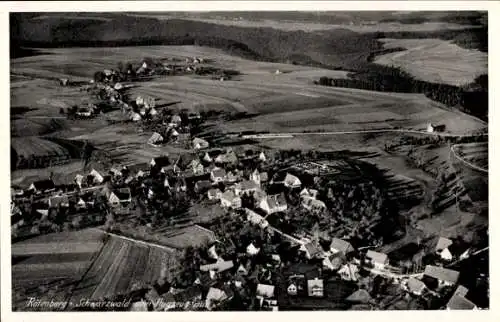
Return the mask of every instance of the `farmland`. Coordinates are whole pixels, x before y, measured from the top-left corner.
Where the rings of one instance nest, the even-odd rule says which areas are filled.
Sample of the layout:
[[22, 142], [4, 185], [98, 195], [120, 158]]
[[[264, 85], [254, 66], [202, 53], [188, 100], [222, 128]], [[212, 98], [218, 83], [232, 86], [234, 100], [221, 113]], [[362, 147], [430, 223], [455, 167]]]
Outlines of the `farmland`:
[[117, 294], [124, 294], [141, 285], [148, 283], [153, 283], [161, 277], [169, 278], [176, 267], [176, 258], [174, 253], [158, 248], [135, 243], [132, 241], [113, 236], [108, 239], [97, 257], [93, 262], [90, 268], [82, 278], [81, 282], [74, 288], [71, 297], [70, 302], [74, 304], [79, 303], [81, 299], [96, 300], [107, 298]]
[[458, 86], [473, 82], [476, 77], [482, 74], [486, 74], [488, 70], [488, 54], [475, 50], [461, 48], [452, 42], [438, 39], [387, 39], [380, 39], [384, 44], [384, 48], [405, 48], [406, 50], [386, 54], [376, 57], [375, 63], [390, 66], [397, 66], [421, 80], [437, 83], [443, 83]]
[[13, 299], [13, 307], [22, 310], [32, 310], [33, 308], [26, 307], [27, 298], [32, 296], [41, 299], [65, 301], [69, 295], [69, 289], [78, 282], [94, 259], [94, 257], [99, 251], [103, 244], [103, 234], [92, 230], [58, 233], [41, 236], [17, 243], [12, 245], [12, 263]]

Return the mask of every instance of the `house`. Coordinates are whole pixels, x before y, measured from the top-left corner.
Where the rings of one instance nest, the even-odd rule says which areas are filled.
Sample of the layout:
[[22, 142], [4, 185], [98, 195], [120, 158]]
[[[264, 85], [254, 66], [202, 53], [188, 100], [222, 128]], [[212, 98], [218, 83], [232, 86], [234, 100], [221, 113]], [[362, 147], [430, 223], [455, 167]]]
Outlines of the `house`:
[[339, 252], [325, 257], [323, 260], [322, 264], [324, 268], [334, 271], [336, 271], [340, 269], [345, 260], [344, 256]]
[[222, 290], [218, 288], [211, 287], [206, 295], [205, 306], [208, 310], [212, 310], [214, 308], [218, 305], [229, 299], [229, 296]]
[[248, 275], [248, 271], [246, 267], [242, 264], [241, 263], [237, 270], [237, 274], [239, 274], [243, 276], [244, 276]]
[[62, 207], [66, 208], [69, 207], [69, 200], [67, 196], [54, 196], [49, 198], [49, 207], [52, 208], [57, 208]]
[[388, 256], [386, 254], [370, 250], [368, 250], [367, 254], [366, 252], [366, 257], [373, 266], [377, 269], [381, 270], [385, 269], [385, 267], [389, 262]]
[[74, 181], [79, 188], [81, 189], [84, 183], [84, 179], [85, 177], [83, 175], [77, 174], [75, 177]]
[[299, 178], [291, 174], [287, 173], [286, 175], [283, 184], [284, 182], [285, 187], [294, 188], [300, 188], [301, 184], [301, 182]]
[[255, 247], [253, 243], [251, 243], [247, 246], [246, 251], [246, 253], [251, 256], [255, 256], [256, 255], [260, 252], [260, 248]]
[[197, 193], [203, 193], [203, 192], [208, 190], [208, 189], [212, 188], [212, 182], [208, 180], [201, 180], [196, 182], [194, 188]]
[[208, 163], [211, 163], [213, 161], [210, 155], [206, 152], [205, 152], [204, 156], [203, 154], [202, 160]]
[[344, 255], [346, 255], [354, 251], [354, 249], [352, 245], [348, 242], [338, 238], [332, 238], [332, 240], [330, 244], [330, 249], [332, 253], [340, 253]]
[[267, 215], [279, 212], [283, 212], [287, 210], [287, 203], [284, 196], [285, 195], [279, 194], [275, 195], [272, 195], [263, 197], [260, 201], [259, 204], [259, 208], [263, 210]]
[[45, 180], [35, 181], [29, 186], [28, 191], [31, 191], [35, 193], [46, 193], [54, 191], [56, 190], [55, 184], [52, 179], [47, 179]]
[[255, 182], [250, 180], [247, 180], [240, 183], [236, 184], [235, 189], [234, 188], [236, 194], [242, 196], [240, 195], [247, 194], [252, 194], [257, 191], [260, 190], [260, 186], [256, 183]]
[[226, 176], [226, 172], [224, 169], [216, 167], [210, 173], [210, 179], [215, 183], [223, 182]]
[[307, 286], [308, 296], [313, 297], [323, 297], [324, 295], [324, 284], [322, 279], [316, 278], [315, 279], [311, 279], [307, 280]]
[[359, 267], [353, 264], [349, 263], [344, 265], [343, 265], [341, 269], [338, 272], [342, 279], [348, 281], [357, 281], [359, 277]]
[[234, 164], [238, 163], [238, 159], [234, 151], [230, 150], [228, 151], [226, 151], [226, 153], [218, 155], [215, 159], [215, 162], [219, 164], [230, 164], [234, 165]]
[[260, 175], [260, 179], [261, 183], [264, 183], [268, 181], [268, 173], [266, 172], [261, 172]]
[[260, 215], [249, 209], [245, 209], [245, 211], [247, 215], [247, 220], [250, 222], [255, 225], [260, 225], [261, 228], [266, 228], [269, 224], [267, 220], [263, 217]]
[[421, 281], [413, 277], [411, 277], [408, 281], [406, 287], [409, 292], [413, 294], [418, 296], [422, 295], [423, 292], [426, 288], [426, 284]]
[[147, 143], [154, 146], [162, 143], [164, 140], [163, 136], [156, 132], [155, 131], [149, 139], [148, 139]]
[[130, 119], [135, 122], [137, 122], [141, 120], [142, 118], [140, 114], [136, 112], [131, 112], [130, 115]]
[[424, 276], [432, 278], [438, 281], [438, 285], [439, 287], [456, 285], [459, 277], [459, 272], [457, 271], [441, 267], [430, 265], [426, 265], [424, 272]]
[[122, 171], [114, 167], [112, 167], [109, 172], [113, 177], [121, 177], [122, 175]]
[[131, 196], [130, 189], [128, 188], [121, 188], [109, 192], [108, 197], [108, 202], [113, 206], [118, 206], [118, 205], [131, 202]]
[[259, 160], [263, 162], [267, 161], [267, 159], [264, 153], [265, 152], [260, 152], [258, 158]]
[[450, 261], [454, 258], [449, 248], [453, 243], [450, 239], [442, 237], [439, 237], [435, 250], [436, 252], [443, 260]]
[[162, 169], [162, 168], [167, 166], [170, 165], [170, 160], [168, 156], [159, 156], [161, 157], [156, 157], [152, 158], [151, 163], [150, 161], [150, 166], [158, 169]]
[[223, 207], [232, 208], [236, 209], [241, 208], [241, 198], [238, 196], [232, 191], [228, 190], [221, 194], [220, 198], [221, 204]]
[[305, 253], [307, 259], [308, 258], [309, 259], [321, 257], [324, 253], [320, 245], [317, 244], [313, 242], [308, 242], [310, 243], [302, 244], [299, 250]]
[[262, 184], [261, 183], [261, 179], [259, 171], [256, 168], [251, 174], [249, 179], [256, 183], [258, 185]]
[[455, 291], [453, 295], [448, 302], [446, 306], [447, 311], [448, 310], [473, 310], [477, 309], [477, 306], [471, 301], [466, 298], [467, 292], [468, 294], [468, 289], [460, 285], [459, 285]]
[[296, 287], [295, 283], [291, 283], [288, 287], [287, 289], [287, 293], [292, 296], [296, 296], [297, 294], [297, 290], [298, 292], [297, 285]]
[[227, 173], [226, 178], [226, 182], [230, 184], [233, 183], [234, 183], [240, 180], [240, 172], [236, 170], [235, 171], [231, 171]]
[[99, 184], [103, 183], [104, 179], [104, 178], [97, 170], [93, 169], [92, 169], [89, 175], [93, 177], [93, 183], [95, 184]]
[[199, 160], [195, 159], [189, 163], [188, 168], [189, 169], [193, 172], [194, 175], [200, 175], [204, 174], [204, 167]]
[[448, 302], [446, 306], [447, 311], [448, 310], [475, 310], [478, 308], [477, 307], [474, 303], [463, 296], [457, 295], [453, 295]]
[[228, 261], [220, 260], [216, 262], [217, 263], [202, 265], [200, 267], [200, 271], [205, 272], [212, 271], [218, 273], [225, 271], [234, 267], [234, 265], [233, 261]]
[[87, 205], [87, 203], [81, 198], [79, 198], [76, 204], [76, 208], [79, 209], [86, 209]]
[[222, 193], [220, 189], [216, 188], [213, 188], [208, 190], [207, 195], [209, 200], [219, 200]]
[[274, 296], [274, 294], [275, 286], [271, 285], [263, 284], [258, 284], [257, 287], [256, 291], [256, 295], [265, 298], [273, 298]]
[[305, 209], [312, 211], [322, 211], [326, 209], [326, 206], [324, 202], [320, 200], [309, 198], [304, 198], [301, 204]]
[[192, 141], [192, 145], [194, 149], [198, 150], [205, 149], [209, 147], [209, 143], [207, 141], [200, 138], [195, 137]]

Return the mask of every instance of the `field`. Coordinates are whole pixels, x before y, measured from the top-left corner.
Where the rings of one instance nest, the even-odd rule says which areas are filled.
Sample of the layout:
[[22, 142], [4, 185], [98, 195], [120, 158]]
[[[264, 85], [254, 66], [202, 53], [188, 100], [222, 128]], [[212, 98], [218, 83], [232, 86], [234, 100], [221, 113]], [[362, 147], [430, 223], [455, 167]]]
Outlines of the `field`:
[[[49, 126], [55, 120], [43, 119], [43, 114], [55, 119], [61, 107], [90, 100], [88, 93], [69, 87], [60, 87], [55, 80], [47, 80], [55, 73], [74, 79], [90, 79], [96, 70], [115, 67], [119, 61], [139, 62], [144, 56], [163, 60], [172, 58], [201, 57], [212, 60], [215, 67], [238, 70], [242, 74], [234, 80], [222, 82], [196, 76], [180, 76], [164, 77], [136, 84], [130, 91], [131, 98], [140, 95], [152, 95], [160, 109], [181, 109], [200, 110], [217, 109], [232, 112], [258, 113], [256, 117], [215, 123], [221, 131], [236, 132], [252, 130], [277, 132], [308, 131], [339, 131], [390, 128], [424, 129], [428, 122], [446, 125], [447, 132], [460, 133], [482, 129], [488, 125], [465, 114], [452, 111], [418, 94], [385, 93], [343, 88], [315, 86], [312, 81], [322, 76], [346, 78], [346, 72], [287, 64], [250, 61], [239, 57], [229, 55], [217, 49], [193, 46], [152, 46], [142, 47], [43, 49], [45, 54], [11, 60], [11, 73], [25, 76], [12, 78], [12, 107], [33, 107], [13, 122], [18, 134], [23, 135], [22, 122], [41, 123], [39, 133], [49, 132], [58, 137], [82, 141], [87, 140], [96, 147], [109, 153], [112, 163], [127, 164], [149, 161], [151, 157], [166, 153], [174, 155], [185, 151], [184, 147], [171, 145], [157, 148], [145, 144], [151, 133], [138, 131], [137, 125], [129, 123], [109, 125], [106, 120], [123, 118], [120, 112], [109, 113], [92, 120], [56, 120], [61, 127], [53, 129]], [[364, 135], [352, 135], [344, 136], [319, 138], [314, 136], [289, 140], [282, 146], [284, 140], [275, 140], [278, 146], [319, 148], [345, 145], [349, 148], [366, 146], [368, 141]], [[12, 176], [20, 181], [30, 173], [13, 171]], [[72, 171], [65, 174], [74, 176], [77, 167], [70, 167]], [[263, 144], [274, 146], [273, 141], [267, 141]], [[62, 173], [68, 167], [61, 167]]]
[[163, 276], [168, 279], [171, 273], [176, 267], [176, 263], [175, 254], [160, 248], [148, 246], [117, 237], [110, 237], [101, 250], [99, 254], [72, 293], [70, 301], [73, 305], [77, 305], [81, 299], [96, 300], [103, 299], [114, 295], [126, 293], [145, 283], [153, 283]]
[[101, 233], [93, 230], [82, 230], [84, 231], [58, 233], [41, 236], [17, 243], [12, 245], [12, 265], [13, 301], [13, 306], [19, 310], [34, 310], [26, 306], [29, 297], [58, 301], [66, 300], [72, 287], [79, 281], [91, 263], [103, 244], [103, 237]]
[[382, 65], [399, 67], [421, 80], [437, 83], [443, 83], [458, 86], [473, 82], [476, 77], [482, 74], [487, 74], [488, 70], [488, 54], [475, 50], [461, 48], [452, 42], [438, 39], [380, 39], [384, 44], [384, 48], [406, 48], [406, 50], [382, 55], [376, 57], [375, 62]]
[[23, 138], [13, 138], [11, 141], [11, 145], [19, 156], [23, 156], [26, 158], [30, 156], [39, 156], [62, 155], [68, 155], [69, 153], [64, 148], [57, 144], [53, 142], [36, 137], [27, 137]]

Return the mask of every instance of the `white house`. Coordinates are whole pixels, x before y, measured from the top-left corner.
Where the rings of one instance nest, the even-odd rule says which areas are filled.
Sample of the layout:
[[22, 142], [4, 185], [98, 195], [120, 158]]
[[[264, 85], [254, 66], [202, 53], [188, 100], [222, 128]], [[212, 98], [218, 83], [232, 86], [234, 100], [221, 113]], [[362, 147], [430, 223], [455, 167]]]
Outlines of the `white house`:
[[366, 258], [373, 264], [375, 268], [381, 270], [385, 269], [385, 267], [389, 262], [388, 256], [386, 254], [370, 250], [366, 253]]
[[349, 263], [344, 265], [343, 265], [339, 271], [338, 272], [342, 279], [348, 281], [357, 281], [359, 277], [359, 267], [353, 264]]
[[321, 279], [315, 278], [311, 280], [307, 280], [307, 285], [308, 295], [312, 297], [323, 297], [324, 295], [324, 289], [323, 280]]
[[226, 176], [226, 172], [225, 169], [221, 168], [214, 168], [210, 173], [210, 178], [214, 183], [218, 183], [223, 182]]
[[236, 195], [233, 191], [229, 190], [228, 190], [221, 194], [220, 199], [220, 200], [222, 207], [228, 208], [232, 208], [236, 209], [241, 208], [241, 198]]
[[255, 256], [256, 255], [260, 252], [260, 248], [255, 247], [253, 243], [251, 243], [247, 246], [246, 250], [247, 254], [251, 256]]
[[259, 284], [258, 283], [256, 292], [257, 296], [260, 296], [266, 298], [270, 298], [274, 297], [274, 292], [275, 286], [271, 285], [263, 284]]
[[103, 176], [97, 171], [94, 169], [92, 169], [90, 173], [90, 174], [94, 179], [93, 178], [94, 183], [101, 184], [104, 180]]
[[440, 237], [437, 243], [435, 251], [443, 260], [450, 261], [454, 258], [450, 251], [449, 248], [453, 243], [450, 239], [442, 237]]
[[156, 145], [161, 144], [164, 140], [163, 136], [156, 132], [155, 131], [149, 139], [148, 139], [147, 143], [151, 145]]
[[209, 147], [209, 143], [207, 141], [200, 138], [194, 138], [192, 141], [192, 145], [194, 149], [198, 150], [200, 149], [204, 149]]
[[278, 212], [282, 212], [286, 211], [288, 207], [285, 199], [283, 195], [279, 194], [277, 195], [264, 196], [259, 203], [259, 208], [261, 209], [269, 215], [270, 214]]
[[293, 188], [300, 188], [301, 184], [301, 182], [299, 178], [291, 174], [287, 173], [284, 180], [284, 184], [286, 187]]
[[297, 294], [297, 286], [293, 283], [292, 283], [288, 286], [287, 291], [287, 293], [292, 296], [298, 295]]

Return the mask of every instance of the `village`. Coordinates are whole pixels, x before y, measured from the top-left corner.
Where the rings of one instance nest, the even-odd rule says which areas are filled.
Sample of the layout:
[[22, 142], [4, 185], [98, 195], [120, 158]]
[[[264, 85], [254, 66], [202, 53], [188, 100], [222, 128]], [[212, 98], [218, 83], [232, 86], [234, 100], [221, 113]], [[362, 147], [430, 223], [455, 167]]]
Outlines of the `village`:
[[[257, 148], [219, 146], [208, 138], [199, 136], [193, 129], [205, 120], [197, 113], [184, 114], [156, 109], [154, 98], [143, 96], [125, 99], [123, 80], [132, 81], [131, 75], [148, 77], [160, 72], [171, 73], [178, 68], [172, 64], [162, 67], [152, 62], [144, 61], [139, 69], [119, 71], [107, 70], [97, 73], [95, 79], [84, 88], [89, 92], [97, 92], [104, 105], [118, 108], [131, 120], [153, 134], [146, 143], [155, 146], [183, 142], [190, 147], [191, 153], [177, 156], [158, 155], [146, 163], [114, 166], [104, 171], [95, 168], [77, 175], [71, 183], [58, 185], [50, 178], [34, 182], [26, 189], [13, 189], [11, 209], [12, 238], [94, 227], [110, 233], [170, 247], [183, 251], [183, 263], [175, 280], [160, 280], [149, 286], [146, 294], [135, 297], [129, 309], [155, 311], [178, 310], [238, 310], [359, 309], [478, 309], [467, 297], [467, 288], [459, 284], [461, 272], [449, 267], [456, 262], [468, 259], [481, 251], [438, 235], [425, 263], [411, 263], [406, 267], [401, 267], [385, 253], [373, 250], [382, 245], [383, 240], [374, 235], [372, 245], [362, 246], [353, 240], [356, 232], [335, 233], [326, 227], [332, 218], [337, 215], [330, 200], [361, 199], [366, 209], [378, 210], [375, 195], [382, 199], [380, 191], [369, 185], [362, 185], [351, 192], [324, 187], [319, 170], [309, 181], [286, 166], [276, 172], [280, 153]], [[91, 104], [65, 112], [72, 117], [92, 118], [106, 108]], [[194, 57], [185, 71], [194, 73], [203, 59]], [[189, 236], [189, 243], [176, 244], [175, 230]], [[63, 79], [60, 85], [69, 86], [69, 80]], [[430, 124], [428, 131], [440, 131]], [[222, 74], [220, 80], [227, 80]]]

